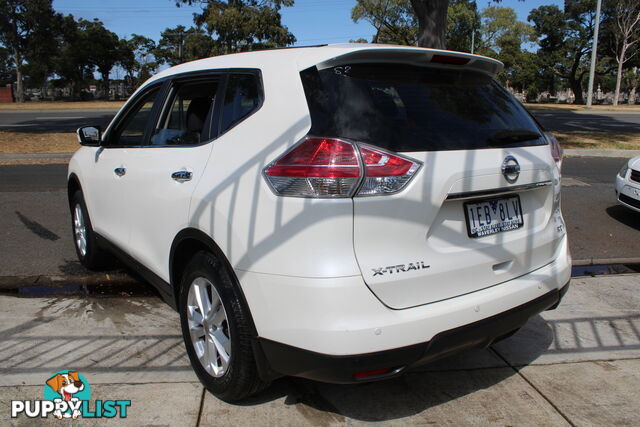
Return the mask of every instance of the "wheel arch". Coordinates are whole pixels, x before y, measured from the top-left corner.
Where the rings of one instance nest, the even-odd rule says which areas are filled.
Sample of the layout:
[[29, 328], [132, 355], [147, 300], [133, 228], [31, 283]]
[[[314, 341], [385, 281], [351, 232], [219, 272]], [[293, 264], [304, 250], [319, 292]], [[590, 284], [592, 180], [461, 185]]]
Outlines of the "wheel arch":
[[67, 190], [69, 206], [71, 206], [72, 199], [74, 194], [78, 191], [82, 191], [82, 188], [79, 179], [75, 173], [71, 173], [68, 179], [67, 188]]
[[253, 336], [252, 345], [257, 366], [260, 377], [266, 381], [270, 381], [281, 376], [273, 371], [269, 366], [263, 350], [257, 340], [258, 334], [251, 310], [239, 280], [234, 270], [226, 256], [214, 240], [209, 235], [195, 228], [187, 228], [179, 232], [175, 237], [170, 250], [169, 267], [169, 277], [175, 303], [175, 307], [179, 310], [180, 282], [182, 276], [185, 268], [192, 257], [199, 251], [204, 250], [210, 252], [222, 262], [228, 270], [230, 277], [238, 291], [240, 299], [247, 311], [250, 326]]
[[[179, 289], [181, 279], [184, 273], [184, 269], [196, 253], [203, 250], [211, 253], [225, 265], [240, 294], [242, 301], [250, 314], [250, 308], [248, 304], [241, 285], [229, 261], [226, 256], [214, 240], [207, 234], [195, 228], [187, 228], [179, 232], [174, 239], [170, 249], [169, 268], [169, 275], [171, 287], [173, 291], [176, 302], [176, 307], [178, 307]], [[251, 320], [252, 326], [255, 333], [255, 328], [252, 317]]]

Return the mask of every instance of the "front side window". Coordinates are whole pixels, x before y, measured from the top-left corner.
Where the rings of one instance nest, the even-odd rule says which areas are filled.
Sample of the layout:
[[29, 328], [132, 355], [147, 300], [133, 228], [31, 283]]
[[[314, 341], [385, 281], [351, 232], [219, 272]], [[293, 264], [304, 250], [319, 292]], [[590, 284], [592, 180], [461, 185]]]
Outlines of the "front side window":
[[126, 113], [123, 120], [116, 126], [113, 134], [109, 139], [109, 145], [122, 146], [139, 146], [144, 144], [144, 137], [146, 128], [151, 117], [152, 110], [160, 89], [160, 87], [156, 87], [145, 94], [131, 107], [130, 111]]
[[187, 82], [180, 82], [175, 85], [169, 97], [169, 101], [154, 130], [151, 139], [151, 145], [195, 145], [203, 142], [209, 137], [208, 126], [209, 118], [214, 105], [215, 98], [220, 80], [216, 77], [210, 79]]
[[223, 133], [258, 109], [261, 99], [257, 75], [251, 74], [236, 74], [230, 76], [223, 105], [222, 114], [221, 133]]

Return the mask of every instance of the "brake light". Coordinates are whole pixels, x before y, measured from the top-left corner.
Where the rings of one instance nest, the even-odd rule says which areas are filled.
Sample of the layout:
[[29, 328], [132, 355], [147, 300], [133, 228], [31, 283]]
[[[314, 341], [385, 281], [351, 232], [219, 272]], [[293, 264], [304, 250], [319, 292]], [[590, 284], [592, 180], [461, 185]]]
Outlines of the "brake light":
[[555, 137], [551, 132], [545, 132], [545, 136], [549, 143], [551, 151], [552, 156], [555, 162], [560, 166], [562, 161], [563, 151], [559, 143]]
[[464, 57], [445, 55], [436, 54], [432, 56], [431, 61], [433, 63], [438, 63], [452, 65], [464, 65], [468, 63], [470, 59]]
[[351, 197], [355, 195], [380, 195], [394, 193], [401, 190], [405, 186], [420, 167], [419, 162], [380, 149], [334, 138], [307, 137], [265, 168], [264, 173], [265, 178], [275, 194], [282, 196], [307, 197]]

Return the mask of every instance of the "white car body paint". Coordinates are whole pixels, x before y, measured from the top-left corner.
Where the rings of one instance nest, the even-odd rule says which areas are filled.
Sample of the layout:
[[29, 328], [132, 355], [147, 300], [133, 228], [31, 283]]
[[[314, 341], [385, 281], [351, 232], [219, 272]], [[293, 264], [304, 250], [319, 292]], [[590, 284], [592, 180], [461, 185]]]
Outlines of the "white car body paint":
[[[238, 277], [260, 337], [299, 348], [329, 355], [350, 355], [386, 350], [428, 341], [438, 333], [483, 319], [524, 304], [564, 285], [570, 280], [571, 262], [564, 225], [560, 211], [554, 211], [554, 196], [558, 194], [560, 174], [547, 145], [470, 151], [422, 152], [402, 153], [423, 163], [405, 189], [394, 195], [332, 199], [278, 197], [271, 191], [262, 174], [264, 167], [304, 138], [311, 128], [311, 119], [299, 72], [315, 65], [320, 69], [346, 63], [369, 62], [397, 62], [426, 65], [435, 53], [470, 59], [466, 65], [434, 65], [440, 68], [470, 68], [494, 75], [503, 68], [498, 61], [474, 55], [417, 48], [365, 45], [335, 45], [326, 47], [254, 52], [199, 60], [167, 69], [147, 81], [139, 91], [156, 81], [193, 72], [235, 69], [260, 69], [265, 103], [254, 113], [207, 145], [181, 148], [80, 148], [69, 163], [69, 173], [78, 177], [95, 230], [170, 284], [170, 250], [173, 239], [181, 229], [196, 228], [212, 238], [221, 249]], [[517, 184], [548, 182], [553, 184], [520, 193], [526, 227], [477, 239], [468, 238], [461, 200], [447, 200], [448, 195], [510, 187], [499, 168], [507, 155], [516, 156], [522, 169]], [[399, 274], [373, 277], [375, 268], [423, 262], [428, 267]], [[195, 174], [190, 182], [178, 183], [170, 178], [172, 171], [187, 170]], [[113, 169], [125, 166], [127, 174], [116, 178]], [[120, 119], [118, 114], [107, 131]]]

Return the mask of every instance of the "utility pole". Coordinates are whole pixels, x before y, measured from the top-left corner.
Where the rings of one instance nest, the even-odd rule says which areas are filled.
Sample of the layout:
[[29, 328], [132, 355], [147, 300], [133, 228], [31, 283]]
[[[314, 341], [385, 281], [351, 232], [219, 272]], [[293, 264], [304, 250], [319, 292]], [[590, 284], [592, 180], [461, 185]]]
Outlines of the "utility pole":
[[598, 37], [600, 17], [601, 5], [601, 0], [597, 0], [595, 23], [594, 35], [593, 42], [591, 59], [589, 77], [588, 90], [586, 108], [591, 108], [592, 104], [593, 90], [595, 70], [596, 59], [597, 51]]

